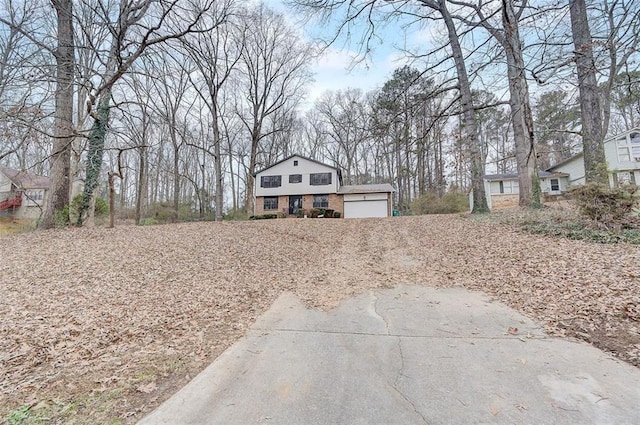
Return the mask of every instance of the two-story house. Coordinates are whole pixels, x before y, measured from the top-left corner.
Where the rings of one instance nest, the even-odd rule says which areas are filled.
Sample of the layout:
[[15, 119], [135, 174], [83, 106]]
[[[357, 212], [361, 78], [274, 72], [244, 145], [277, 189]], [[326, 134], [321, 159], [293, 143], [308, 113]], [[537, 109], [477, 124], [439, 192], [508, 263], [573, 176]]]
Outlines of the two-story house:
[[386, 217], [391, 215], [393, 187], [389, 184], [353, 185], [343, 185], [341, 169], [298, 155], [292, 155], [254, 174], [256, 180], [254, 196], [255, 200], [255, 215], [270, 213], [282, 213], [287, 216], [296, 216], [299, 210], [309, 211], [313, 209], [330, 209], [341, 213], [341, 217], [350, 218], [375, 217]]
[[[604, 146], [610, 186], [615, 187], [625, 184], [640, 184], [640, 129], [636, 128], [604, 140]], [[539, 173], [542, 191], [545, 201], [549, 201], [564, 195], [568, 189], [585, 183], [585, 177], [584, 156], [581, 152]], [[485, 175], [484, 179], [488, 203], [490, 208], [498, 208], [518, 205], [518, 197], [519, 191], [517, 174], [496, 174], [492, 175]]]
[[[605, 159], [606, 157], [607, 165], [610, 186], [615, 187], [626, 184], [635, 184], [640, 183], [640, 129], [636, 128], [610, 138], [604, 141]], [[565, 173], [568, 175], [568, 187], [585, 184], [585, 178], [584, 157], [582, 152], [564, 161], [549, 168], [549, 171]]]
[[32, 174], [28, 172], [4, 167], [0, 167], [0, 213], [7, 213], [16, 218], [38, 219], [45, 210], [50, 184], [49, 178]]

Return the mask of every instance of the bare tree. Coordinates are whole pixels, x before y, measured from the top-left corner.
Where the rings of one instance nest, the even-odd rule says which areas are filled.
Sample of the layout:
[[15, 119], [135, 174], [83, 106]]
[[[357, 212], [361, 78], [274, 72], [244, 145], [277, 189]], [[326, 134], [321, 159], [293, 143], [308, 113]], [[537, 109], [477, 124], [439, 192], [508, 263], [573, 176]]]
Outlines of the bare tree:
[[238, 105], [238, 114], [250, 135], [250, 149], [246, 191], [246, 207], [248, 214], [253, 211], [254, 172], [256, 171], [260, 140], [281, 129], [275, 126], [265, 132], [264, 124], [267, 117], [285, 108], [293, 108], [300, 99], [304, 86], [310, 79], [309, 65], [313, 52], [310, 46], [303, 42], [282, 16], [260, 4], [257, 9], [253, 10], [247, 18], [248, 30], [243, 50], [240, 69], [243, 77], [243, 90], [246, 94], [246, 104]]
[[213, 146], [214, 170], [216, 177], [215, 204], [216, 208], [215, 215], [216, 221], [221, 221], [223, 216], [224, 198], [222, 160], [222, 154], [221, 109], [220, 104], [222, 99], [221, 92], [241, 58], [245, 34], [241, 23], [232, 21], [232, 15], [240, 13], [234, 8], [232, 0], [217, 3], [202, 20], [199, 25], [214, 28], [210, 31], [198, 33], [183, 39], [183, 44], [196, 67], [207, 90], [198, 90], [198, 93], [207, 106], [211, 115], [212, 142]]
[[602, 108], [596, 75], [597, 69], [593, 53], [592, 40], [587, 17], [586, 0], [570, 0], [569, 5], [573, 38], [575, 49], [574, 53], [577, 71], [582, 121], [582, 132], [586, 182], [598, 182], [604, 184], [608, 184], [607, 166], [604, 151], [604, 143], [605, 129], [603, 123]]
[[211, 7], [211, 0], [202, 3], [198, 2], [173, 0], [122, 0], [118, 6], [117, 11], [111, 10], [101, 3], [96, 5], [96, 10], [102, 12], [101, 18], [104, 25], [108, 27], [111, 34], [111, 41], [104, 60], [104, 68], [100, 74], [100, 82], [90, 95], [87, 104], [92, 116], [93, 122], [88, 138], [88, 149], [86, 163], [86, 175], [84, 191], [79, 211], [78, 224], [83, 224], [90, 206], [90, 202], [97, 187], [102, 164], [102, 158], [109, 119], [113, 86], [129, 69], [134, 62], [151, 46], [179, 38], [195, 30], [202, 16]]

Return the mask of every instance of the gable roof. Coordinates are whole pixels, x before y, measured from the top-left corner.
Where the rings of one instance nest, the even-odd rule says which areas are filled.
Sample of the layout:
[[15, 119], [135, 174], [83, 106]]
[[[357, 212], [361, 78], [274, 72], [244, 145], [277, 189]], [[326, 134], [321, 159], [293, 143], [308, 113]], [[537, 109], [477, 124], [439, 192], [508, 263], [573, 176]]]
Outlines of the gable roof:
[[21, 189], [48, 189], [51, 184], [50, 180], [48, 177], [36, 175], [28, 172], [4, 167], [0, 167], [0, 172], [6, 176], [14, 185]]
[[[518, 174], [514, 173], [509, 173], [505, 174], [490, 174], [484, 176], [484, 180], [490, 181], [509, 180], [514, 180], [518, 179]], [[538, 173], [539, 178], [559, 177], [568, 176], [567, 173], [558, 172], [554, 172], [547, 170], [539, 170]]]
[[546, 171], [550, 171], [553, 172], [552, 170], [559, 166], [564, 165], [584, 155], [582, 151], [548, 168]]
[[310, 158], [297, 154], [293, 154], [266, 167], [258, 171], [254, 172], [253, 176], [255, 177], [256, 175], [265, 171], [273, 167], [291, 159], [295, 157], [303, 159], [323, 166], [334, 169], [341, 175], [341, 171], [338, 167], [332, 166]]

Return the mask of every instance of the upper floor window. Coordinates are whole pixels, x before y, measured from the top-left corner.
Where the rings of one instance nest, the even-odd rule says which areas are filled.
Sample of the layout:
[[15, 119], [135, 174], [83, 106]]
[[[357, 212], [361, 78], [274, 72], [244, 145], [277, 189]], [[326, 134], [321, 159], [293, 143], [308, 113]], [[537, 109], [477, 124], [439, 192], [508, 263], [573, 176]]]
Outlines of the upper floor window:
[[298, 166], [298, 160], [294, 160], [293, 163], [294, 166]]
[[628, 137], [626, 136], [616, 140], [616, 144], [618, 157], [619, 162], [640, 161], [640, 133], [631, 133]]
[[310, 175], [310, 185], [327, 185], [331, 184], [332, 180], [331, 173], [313, 173], [311, 174]]
[[279, 175], [277, 176], [262, 176], [261, 179], [261, 187], [266, 188], [271, 188], [280, 187], [281, 185], [281, 176]]
[[289, 175], [289, 183], [301, 183], [302, 181], [302, 174], [293, 174]]

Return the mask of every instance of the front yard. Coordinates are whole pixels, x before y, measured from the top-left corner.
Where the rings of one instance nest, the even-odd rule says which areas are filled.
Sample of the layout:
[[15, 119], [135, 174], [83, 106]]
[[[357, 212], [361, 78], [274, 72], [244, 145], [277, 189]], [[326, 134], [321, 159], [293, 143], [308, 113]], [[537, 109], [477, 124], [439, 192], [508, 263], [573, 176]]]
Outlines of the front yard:
[[551, 334], [582, 338], [640, 367], [640, 246], [626, 244], [606, 245], [527, 234], [497, 222], [472, 220], [466, 216], [450, 215], [356, 220], [286, 219], [249, 222], [199, 223], [159, 226], [56, 230], [0, 237], [0, 421], [12, 423], [134, 423], [187, 382], [243, 334], [246, 329], [284, 291], [292, 291], [312, 307], [330, 310], [346, 297], [372, 289], [403, 283], [437, 286], [459, 286], [481, 290], [538, 320]]

